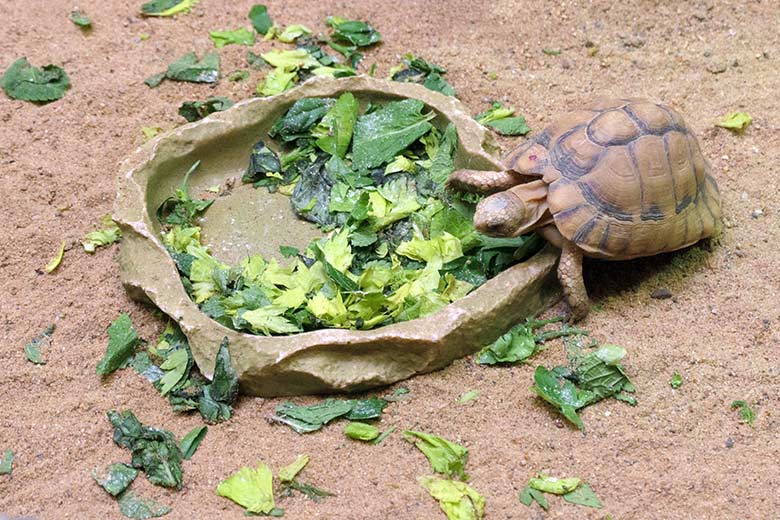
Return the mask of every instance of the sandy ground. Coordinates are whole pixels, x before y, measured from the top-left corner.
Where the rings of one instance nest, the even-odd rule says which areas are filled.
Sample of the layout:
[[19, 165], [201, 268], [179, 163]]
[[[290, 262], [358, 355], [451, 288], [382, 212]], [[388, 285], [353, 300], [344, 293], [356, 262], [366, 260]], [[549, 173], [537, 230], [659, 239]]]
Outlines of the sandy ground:
[[[679, 109], [699, 138], [721, 188], [727, 228], [715, 248], [622, 264], [589, 263], [586, 277], [596, 308], [582, 325], [601, 340], [625, 346], [630, 352], [625, 364], [638, 389], [638, 407], [606, 401], [583, 411], [586, 434], [572, 429], [530, 392], [533, 365], [486, 369], [465, 358], [443, 371], [409, 380], [410, 400], [389, 406], [380, 427], [421, 428], [469, 447], [471, 484], [487, 498], [487, 518], [587, 518], [764, 519], [780, 517], [780, 438], [777, 354], [780, 322], [779, 179], [780, 6], [775, 0], [679, 2], [612, 0], [550, 2], [544, 1], [448, 2], [322, 1], [269, 2], [269, 12], [281, 24], [300, 23], [324, 32], [323, 20], [329, 13], [372, 21], [386, 41], [367, 56], [364, 71], [375, 61], [381, 77], [408, 51], [447, 67], [460, 98], [476, 114], [494, 97], [517, 107], [537, 131], [552, 116], [598, 94], [657, 97]], [[64, 65], [74, 84], [64, 99], [42, 107], [0, 96], [0, 189], [5, 209], [0, 224], [0, 313], [2, 318], [0, 446], [17, 452], [12, 476], [0, 476], [0, 515], [46, 518], [119, 518], [117, 504], [90, 479], [92, 468], [130, 456], [112, 443], [106, 410], [130, 408], [146, 423], [171, 429], [179, 437], [201, 422], [197, 416], [176, 415], [151, 386], [133, 371], [122, 371], [101, 383], [94, 369], [106, 346], [105, 328], [120, 312], [129, 311], [143, 338], [155, 339], [165, 323], [154, 311], [129, 301], [118, 279], [117, 246], [88, 257], [77, 243], [111, 209], [118, 162], [142, 142], [141, 126], [173, 127], [184, 121], [175, 113], [180, 102], [224, 94], [236, 100], [250, 96], [263, 72], [240, 84], [223, 81], [216, 87], [168, 82], [151, 91], [141, 81], [187, 51], [210, 52], [209, 30], [243, 26], [252, 1], [203, 0], [193, 14], [175, 19], [141, 19], [135, 14], [142, 0], [84, 0], [78, 5], [91, 16], [96, 29], [86, 37], [66, 19], [74, 2], [58, 0], [0, 1], [5, 37], [0, 40], [0, 68], [25, 55], [35, 64]], [[305, 437], [265, 421], [279, 400], [242, 397], [233, 420], [211, 428], [195, 457], [184, 464], [185, 489], [173, 493], [138, 479], [132, 488], [173, 507], [168, 519], [243, 518], [241, 509], [213, 493], [217, 482], [241, 466], [262, 460], [277, 468], [303, 452], [313, 456], [304, 479], [338, 494], [317, 505], [301, 496], [280, 501], [287, 518], [403, 519], [443, 518], [438, 506], [414, 480], [430, 473], [426, 459], [396, 433], [378, 447], [348, 441], [337, 424]], [[599, 512], [553, 500], [549, 514], [520, 506], [516, 494], [538, 469], [560, 476], [578, 475], [591, 484], [605, 505]], [[22, 345], [53, 321], [58, 325], [45, 367], [26, 362]], [[743, 137], [712, 127], [719, 115], [745, 109], [756, 119]], [[741, 425], [728, 405], [737, 398], [757, 403], [756, 427]], [[220, 51], [224, 73], [244, 66], [245, 47], [229, 46]], [[68, 245], [62, 267], [50, 276], [40, 271], [64, 239]], [[564, 360], [561, 344], [554, 344], [535, 360], [549, 366]], [[455, 399], [470, 388], [482, 392], [477, 400], [458, 406]], [[661, 286], [672, 291], [674, 299], [651, 300], [650, 293]], [[686, 381], [676, 392], [667, 383], [676, 370]], [[542, 48], [561, 48], [560, 56], [543, 55]], [[257, 42], [255, 52], [269, 48], [268, 42]]]

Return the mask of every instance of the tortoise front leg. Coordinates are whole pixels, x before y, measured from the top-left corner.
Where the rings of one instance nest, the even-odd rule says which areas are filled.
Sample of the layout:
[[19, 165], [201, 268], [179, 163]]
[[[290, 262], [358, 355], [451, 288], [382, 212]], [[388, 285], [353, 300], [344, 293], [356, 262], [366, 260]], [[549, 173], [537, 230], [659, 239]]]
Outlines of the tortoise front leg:
[[486, 171], [462, 169], [454, 172], [450, 175], [447, 181], [447, 187], [452, 190], [473, 193], [477, 193], [490, 194], [506, 190], [521, 183], [522, 177], [509, 171]]
[[574, 322], [578, 321], [587, 315], [589, 308], [589, 300], [584, 283], [582, 272], [582, 267], [583, 257], [581, 249], [569, 240], [564, 239], [562, 245], [562, 250], [558, 268], [558, 277], [564, 293], [564, 297], [568, 304], [570, 310], [569, 321]]

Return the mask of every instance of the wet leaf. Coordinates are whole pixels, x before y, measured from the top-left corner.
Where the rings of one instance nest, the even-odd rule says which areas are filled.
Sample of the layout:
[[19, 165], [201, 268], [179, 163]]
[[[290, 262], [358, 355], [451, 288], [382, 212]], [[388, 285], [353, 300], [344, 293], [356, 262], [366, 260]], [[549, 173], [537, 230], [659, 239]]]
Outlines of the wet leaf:
[[40, 103], [47, 103], [60, 99], [70, 87], [70, 80], [63, 69], [54, 65], [47, 65], [40, 69], [33, 67], [24, 57], [15, 61], [6, 71], [0, 79], [0, 85], [10, 98]]
[[584, 429], [583, 423], [576, 412], [577, 409], [583, 407], [591, 396], [590, 392], [582, 392], [578, 390], [572, 382], [567, 380], [561, 385], [554, 374], [542, 366], [538, 366], [535, 371], [534, 376], [535, 384], [532, 388], [539, 396], [549, 403], [557, 407], [564, 416], [581, 430]]
[[219, 71], [220, 61], [217, 53], [208, 53], [204, 55], [202, 60], [198, 61], [196, 54], [191, 51], [169, 65], [166, 73], [166, 77], [172, 80], [199, 83], [216, 83], [219, 78]]
[[120, 511], [125, 517], [137, 520], [145, 520], [164, 516], [171, 512], [171, 508], [160, 504], [151, 499], [140, 498], [129, 492], [125, 492], [119, 498], [119, 505]]
[[115, 463], [108, 466], [98, 473], [98, 470], [93, 470], [92, 475], [93, 479], [107, 492], [112, 495], [116, 496], [123, 492], [133, 481], [139, 472], [131, 466], [121, 463]]

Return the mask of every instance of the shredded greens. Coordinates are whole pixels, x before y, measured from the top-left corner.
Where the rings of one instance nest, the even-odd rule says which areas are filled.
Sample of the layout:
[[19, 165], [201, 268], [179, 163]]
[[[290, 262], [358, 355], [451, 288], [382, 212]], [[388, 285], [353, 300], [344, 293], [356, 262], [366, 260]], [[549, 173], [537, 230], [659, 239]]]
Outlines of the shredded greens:
[[[286, 246], [283, 250], [290, 260], [283, 263], [257, 255], [248, 256], [237, 266], [229, 266], [215, 258], [201, 242], [197, 220], [213, 201], [193, 198], [187, 193], [187, 181], [195, 163], [179, 189], [159, 207], [158, 217], [163, 226], [163, 241], [177, 265], [186, 289], [207, 316], [232, 329], [263, 335], [288, 334], [327, 327], [368, 329], [433, 313], [466, 294], [502, 270], [531, 254], [540, 242], [533, 238], [493, 239], [477, 234], [472, 224], [474, 205], [446, 193], [442, 186], [453, 169], [458, 136], [452, 124], [441, 131], [421, 101], [409, 99], [361, 108], [353, 93], [344, 93], [338, 98], [307, 98], [296, 101], [273, 125], [267, 137], [263, 136], [252, 149], [244, 181], [289, 196], [296, 215], [312, 222], [329, 234], [300, 250]], [[296, 67], [296, 60], [312, 59], [307, 53], [293, 55], [287, 51], [263, 55], [275, 67]]]

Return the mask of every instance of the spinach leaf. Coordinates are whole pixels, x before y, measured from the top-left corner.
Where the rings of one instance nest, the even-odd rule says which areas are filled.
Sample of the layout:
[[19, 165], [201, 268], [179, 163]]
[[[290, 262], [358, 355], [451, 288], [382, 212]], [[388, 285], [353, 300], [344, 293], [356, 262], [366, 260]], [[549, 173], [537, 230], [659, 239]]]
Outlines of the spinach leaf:
[[217, 354], [213, 378], [211, 384], [204, 386], [199, 402], [199, 410], [205, 421], [211, 423], [217, 423], [229, 419], [232, 414], [232, 405], [238, 394], [239, 386], [237, 374], [232, 366], [228, 346], [228, 338], [224, 337]]
[[298, 216], [315, 223], [322, 227], [327, 227], [333, 223], [333, 218], [329, 210], [330, 194], [334, 183], [332, 178], [325, 167], [325, 156], [320, 156], [301, 172], [291, 197], [293, 208]]
[[428, 122], [436, 116], [433, 112], [426, 114], [421, 113], [424, 107], [423, 102], [415, 99], [406, 99], [401, 101], [391, 102], [372, 113], [358, 117], [354, 130], [353, 157], [353, 164], [356, 169], [373, 168], [391, 160], [401, 151], [430, 131], [432, 125]]
[[337, 418], [342, 417], [352, 420], [364, 420], [378, 418], [388, 403], [382, 399], [373, 397], [365, 400], [342, 400], [330, 398], [317, 404], [306, 406], [300, 406], [288, 401], [278, 406], [276, 410], [276, 415], [271, 419], [289, 426], [298, 433], [308, 433], [318, 430], [324, 425]]
[[121, 493], [131, 484], [138, 474], [137, 470], [130, 466], [122, 463], [114, 463], [103, 469], [99, 474], [97, 470], [93, 470], [92, 475], [93, 479], [107, 492], [113, 496], [117, 496]]
[[347, 20], [343, 18], [335, 16], [328, 16], [325, 23], [332, 28], [333, 32], [332, 36], [334, 40], [360, 47], [369, 46], [381, 41], [381, 34], [377, 31], [367, 22]]
[[433, 157], [429, 173], [430, 178], [439, 185], [443, 185], [449, 176], [454, 170], [454, 154], [458, 146], [458, 139], [456, 127], [450, 123], [445, 130], [436, 153]]
[[166, 77], [172, 80], [199, 83], [216, 83], [219, 78], [219, 70], [220, 62], [218, 53], [208, 53], [199, 62], [195, 53], [191, 51], [169, 65], [166, 73]]
[[281, 163], [276, 153], [268, 148], [262, 140], [254, 144], [250, 157], [250, 161], [247, 170], [242, 179], [245, 182], [256, 182], [267, 177], [270, 174], [280, 174], [282, 170]]
[[121, 413], [114, 411], [109, 411], [107, 415], [114, 428], [113, 440], [119, 446], [129, 448], [132, 452], [132, 465], [136, 468], [142, 468], [150, 482], [157, 485], [181, 489], [183, 476], [181, 466], [182, 455], [172, 433], [168, 431], [143, 425], [129, 409]]
[[261, 4], [254, 4], [250, 10], [248, 17], [251, 21], [254, 28], [259, 34], [265, 35], [272, 26], [273, 24], [266, 6]]
[[290, 109], [279, 119], [275, 123], [269, 131], [269, 136], [273, 138], [278, 138], [285, 142], [290, 142], [300, 138], [309, 136], [311, 130], [329, 111], [337, 101], [331, 98], [304, 98], [296, 101]]
[[576, 412], [577, 409], [585, 406], [592, 397], [590, 392], [578, 390], [572, 382], [567, 380], [561, 386], [554, 373], [539, 365], [535, 370], [534, 377], [535, 384], [532, 388], [539, 396], [549, 403], [557, 407], [564, 416], [581, 430], [584, 429], [583, 423]]
[[33, 67], [24, 57], [15, 61], [6, 71], [0, 79], [0, 85], [10, 98], [44, 104], [60, 99], [70, 87], [70, 81], [65, 71], [60, 67], [53, 65], [47, 65], [40, 69]]
[[125, 517], [137, 520], [145, 520], [164, 516], [170, 512], [171, 508], [160, 504], [153, 500], [141, 498], [134, 495], [128, 491], [122, 494], [119, 498], [119, 505], [120, 511]]
[[200, 101], [184, 102], [179, 108], [178, 113], [189, 122], [197, 121], [213, 113], [226, 110], [234, 104], [229, 98], [218, 96], [209, 98], [204, 101]]
[[135, 348], [142, 340], [138, 337], [128, 314], [123, 313], [109, 326], [108, 331], [109, 341], [106, 353], [97, 366], [96, 370], [98, 375], [104, 376], [112, 373], [129, 361], [134, 352]]
[[208, 426], [199, 426], [194, 428], [182, 438], [179, 444], [182, 455], [185, 460], [189, 460], [195, 452], [205, 437], [208, 431]]
[[420, 83], [427, 88], [449, 96], [456, 96], [454, 88], [442, 76], [446, 73], [446, 69], [436, 64], [430, 63], [423, 59], [407, 53], [403, 58], [403, 64], [391, 70], [391, 77], [392, 81]]

